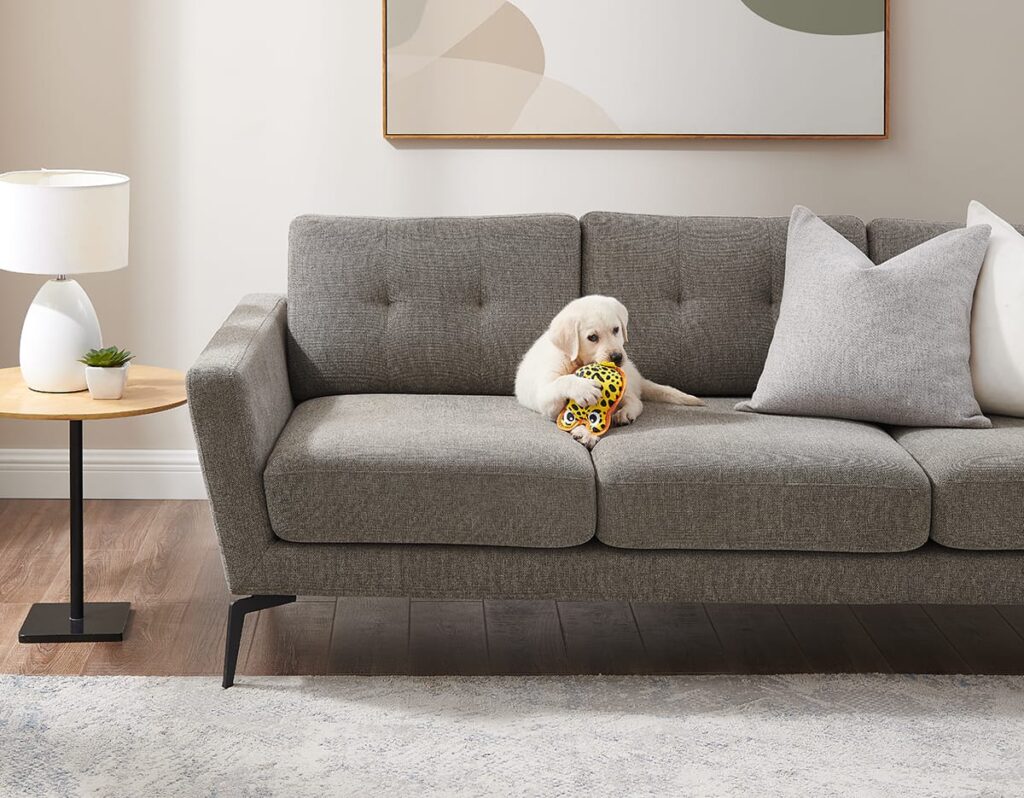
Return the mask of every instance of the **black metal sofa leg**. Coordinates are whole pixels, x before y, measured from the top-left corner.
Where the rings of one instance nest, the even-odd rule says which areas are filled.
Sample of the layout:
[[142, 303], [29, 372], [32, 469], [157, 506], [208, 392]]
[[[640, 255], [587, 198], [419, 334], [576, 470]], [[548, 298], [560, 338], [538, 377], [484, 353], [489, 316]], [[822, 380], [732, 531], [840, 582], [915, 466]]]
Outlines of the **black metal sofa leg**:
[[225, 654], [222, 687], [227, 689], [233, 685], [245, 617], [249, 613], [288, 604], [296, 601], [296, 595], [254, 595], [249, 597], [237, 599], [229, 605], [225, 647]]

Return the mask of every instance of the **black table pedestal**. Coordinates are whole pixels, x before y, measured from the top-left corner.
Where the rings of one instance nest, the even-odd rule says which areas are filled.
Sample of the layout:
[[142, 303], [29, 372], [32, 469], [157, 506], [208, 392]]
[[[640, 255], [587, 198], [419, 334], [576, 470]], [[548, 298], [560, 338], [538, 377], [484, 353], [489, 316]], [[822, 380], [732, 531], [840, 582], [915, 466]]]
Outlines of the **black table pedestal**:
[[38, 603], [33, 605], [27, 615], [19, 632], [19, 643], [83, 642], [121, 642], [130, 611], [129, 602], [92, 602], [84, 604], [85, 616], [81, 621], [70, 620], [71, 604], [66, 603]]
[[19, 643], [81, 642], [115, 642], [123, 640], [131, 606], [126, 602], [106, 602], [84, 603], [83, 498], [83, 445], [81, 420], [71, 420], [69, 445], [70, 491], [70, 601], [62, 603], [37, 603], [32, 606], [19, 632]]

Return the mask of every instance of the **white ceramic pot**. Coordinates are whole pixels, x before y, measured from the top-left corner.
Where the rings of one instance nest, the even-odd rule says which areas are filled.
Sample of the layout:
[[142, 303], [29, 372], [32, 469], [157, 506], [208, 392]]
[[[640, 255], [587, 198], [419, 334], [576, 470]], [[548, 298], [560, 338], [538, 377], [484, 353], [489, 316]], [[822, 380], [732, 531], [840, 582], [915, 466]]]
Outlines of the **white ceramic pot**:
[[86, 366], [85, 371], [88, 388], [93, 399], [120, 399], [123, 394], [126, 382], [129, 363], [119, 367], [100, 367]]

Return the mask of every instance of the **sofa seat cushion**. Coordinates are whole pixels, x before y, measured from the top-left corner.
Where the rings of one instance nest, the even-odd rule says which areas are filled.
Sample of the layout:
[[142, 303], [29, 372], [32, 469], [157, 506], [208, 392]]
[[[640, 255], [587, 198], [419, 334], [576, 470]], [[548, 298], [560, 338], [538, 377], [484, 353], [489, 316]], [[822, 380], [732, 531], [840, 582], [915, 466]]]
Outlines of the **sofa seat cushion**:
[[901, 428], [891, 430], [893, 436], [917, 461], [931, 479], [933, 500], [931, 538], [946, 547], [980, 550], [1024, 550], [1024, 419], [992, 415], [992, 429], [921, 429]]
[[623, 548], [777, 550], [852, 552], [893, 552], [917, 549], [929, 539], [930, 487], [926, 476], [910, 455], [881, 428], [865, 423], [831, 419], [758, 415], [733, 411], [734, 399], [710, 399], [704, 409], [645, 403], [643, 414], [632, 426], [612, 430], [591, 452], [598, 480], [598, 538], [606, 544]]
[[595, 479], [588, 451], [549, 421], [517, 404], [513, 397], [436, 395], [361, 394], [321, 397], [298, 405], [264, 467], [264, 483], [272, 529], [278, 537], [292, 542], [466, 544], [535, 547], [575, 546], [592, 538], [595, 530]]

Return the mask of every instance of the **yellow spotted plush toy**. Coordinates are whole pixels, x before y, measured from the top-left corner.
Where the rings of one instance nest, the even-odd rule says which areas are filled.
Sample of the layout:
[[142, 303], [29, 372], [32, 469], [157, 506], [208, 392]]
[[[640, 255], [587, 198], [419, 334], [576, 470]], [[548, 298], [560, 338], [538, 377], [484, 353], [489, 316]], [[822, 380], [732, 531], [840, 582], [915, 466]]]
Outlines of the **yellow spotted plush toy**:
[[602, 395], [598, 402], [588, 407], [581, 407], [577, 402], [569, 400], [556, 421], [558, 427], [565, 431], [569, 431], [580, 425], [585, 425], [594, 436], [602, 436], [612, 427], [612, 417], [625, 392], [626, 386], [626, 377], [622, 369], [610, 362], [601, 362], [586, 365], [576, 370], [575, 375], [582, 378], [597, 380], [602, 386]]

